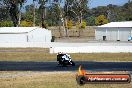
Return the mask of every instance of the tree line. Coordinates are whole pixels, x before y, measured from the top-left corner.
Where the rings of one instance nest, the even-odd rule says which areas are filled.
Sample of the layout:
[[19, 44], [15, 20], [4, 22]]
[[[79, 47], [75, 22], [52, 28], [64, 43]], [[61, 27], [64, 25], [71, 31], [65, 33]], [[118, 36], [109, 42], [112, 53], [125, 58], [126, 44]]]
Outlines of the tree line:
[[129, 1], [122, 6], [114, 5], [110, 4], [106, 6], [99, 6], [95, 8], [89, 8], [88, 4], [90, 0], [31, 0], [32, 2], [32, 4], [30, 5], [26, 5], [24, 11], [21, 9], [24, 8], [24, 4], [28, 1], [24, 0], [0, 0], [0, 26], [41, 26], [46, 28], [48, 26], [62, 26], [66, 29], [70, 29], [72, 25], [78, 26], [79, 30], [81, 28], [85, 28], [86, 25], [92, 26], [105, 24], [106, 23], [116, 21], [132, 21], [132, 1], [129, 0]]

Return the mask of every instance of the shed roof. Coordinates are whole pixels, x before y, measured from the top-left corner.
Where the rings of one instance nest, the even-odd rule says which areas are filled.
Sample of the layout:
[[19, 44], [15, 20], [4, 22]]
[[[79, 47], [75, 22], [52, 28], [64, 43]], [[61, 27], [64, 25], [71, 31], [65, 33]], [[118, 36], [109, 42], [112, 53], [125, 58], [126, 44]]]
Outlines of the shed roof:
[[32, 31], [36, 29], [38, 29], [38, 27], [0, 27], [0, 33], [27, 33]]
[[123, 22], [110, 22], [110, 23], [99, 26], [97, 27], [132, 27], [132, 21], [125, 21]]

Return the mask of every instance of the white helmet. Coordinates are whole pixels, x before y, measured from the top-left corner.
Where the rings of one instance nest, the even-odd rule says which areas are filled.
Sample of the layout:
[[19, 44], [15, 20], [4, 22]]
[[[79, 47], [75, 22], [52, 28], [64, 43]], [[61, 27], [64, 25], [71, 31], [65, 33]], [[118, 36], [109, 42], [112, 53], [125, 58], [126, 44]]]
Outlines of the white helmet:
[[62, 52], [58, 52], [58, 56], [60, 54], [65, 54]]

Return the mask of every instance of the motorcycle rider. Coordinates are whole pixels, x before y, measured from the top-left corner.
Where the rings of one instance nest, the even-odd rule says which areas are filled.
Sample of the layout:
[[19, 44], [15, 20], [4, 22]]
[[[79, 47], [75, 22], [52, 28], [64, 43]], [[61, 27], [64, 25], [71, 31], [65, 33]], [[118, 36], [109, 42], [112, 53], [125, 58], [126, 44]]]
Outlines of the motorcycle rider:
[[58, 65], [62, 63], [62, 59], [63, 53], [62, 52], [58, 52], [57, 57]]
[[62, 57], [63, 61], [70, 61], [70, 55], [66, 54], [65, 53]]
[[70, 57], [71, 59], [70, 55], [62, 53], [63, 52], [59, 52], [57, 55], [57, 60], [59, 63], [57, 64], [61, 64], [62, 62], [68, 60], [66, 61], [70, 61]]

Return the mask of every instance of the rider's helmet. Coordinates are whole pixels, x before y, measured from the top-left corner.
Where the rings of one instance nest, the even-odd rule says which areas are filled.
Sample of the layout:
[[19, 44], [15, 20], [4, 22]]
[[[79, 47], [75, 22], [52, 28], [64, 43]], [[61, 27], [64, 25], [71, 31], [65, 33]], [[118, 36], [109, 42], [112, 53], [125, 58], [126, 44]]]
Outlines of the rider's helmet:
[[63, 54], [62, 53], [62, 52], [58, 52], [57, 55]]

